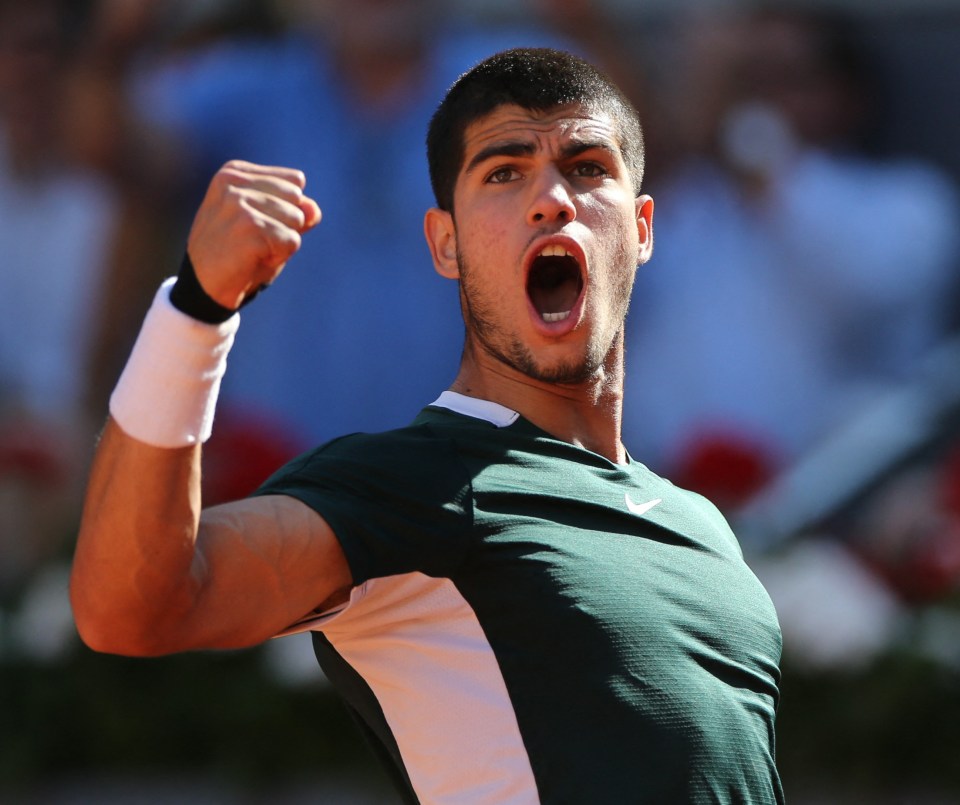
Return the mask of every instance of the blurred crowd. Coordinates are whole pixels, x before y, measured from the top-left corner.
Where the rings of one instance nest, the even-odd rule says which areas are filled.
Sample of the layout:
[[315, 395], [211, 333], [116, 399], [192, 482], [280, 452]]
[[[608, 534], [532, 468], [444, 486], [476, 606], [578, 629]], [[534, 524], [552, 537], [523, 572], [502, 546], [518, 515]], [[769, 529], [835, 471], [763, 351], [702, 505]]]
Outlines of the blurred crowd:
[[[744, 531], [744, 545], [779, 605], [790, 652], [836, 664], [860, 660], [892, 639], [906, 609], [953, 596], [960, 585], [960, 441], [956, 434], [956, 338], [960, 236], [956, 177], [923, 154], [890, 153], [877, 145], [885, 87], [856, 21], [770, 8], [710, 14], [679, 11], [646, 21], [600, 0], [529, 0], [521, 9], [437, 0], [220, 0], [195, 4], [180, 0], [0, 0], [0, 607], [0, 651], [54, 656], [73, 639], [63, 586], [86, 467], [112, 389], [156, 286], [178, 267], [193, 212], [213, 171], [230, 158], [300, 167], [325, 216], [281, 281], [244, 312], [203, 472], [208, 502], [240, 497], [296, 452], [342, 433], [401, 426], [451, 382], [462, 342], [456, 288], [434, 276], [422, 236], [422, 211], [432, 204], [423, 146], [426, 123], [437, 99], [458, 74], [492, 51], [520, 44], [570, 47], [604, 66], [634, 99], [647, 125], [648, 191], [656, 198], [654, 259], [639, 276], [629, 320], [625, 441], [633, 457], [679, 483], [710, 495]], [[875, 410], [893, 399], [901, 407], [884, 419]]]

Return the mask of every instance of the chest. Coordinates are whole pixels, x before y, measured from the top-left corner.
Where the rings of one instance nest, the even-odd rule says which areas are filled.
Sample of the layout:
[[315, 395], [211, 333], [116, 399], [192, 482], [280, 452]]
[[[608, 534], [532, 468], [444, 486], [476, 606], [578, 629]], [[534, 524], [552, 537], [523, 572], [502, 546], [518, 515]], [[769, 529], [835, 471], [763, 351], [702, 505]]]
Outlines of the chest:
[[470, 585], [492, 629], [505, 638], [501, 650], [520, 655], [535, 645], [537, 659], [572, 650], [602, 676], [611, 670], [659, 686], [671, 686], [681, 677], [696, 686], [745, 674], [737, 683], [760, 690], [775, 678], [780, 652], [780, 635], [776, 615], [768, 595], [745, 562], [725, 521], [712, 507], [658, 479], [612, 478], [589, 474], [566, 480], [545, 474], [522, 485], [503, 484], [477, 490], [475, 516], [477, 551], [467, 570]]

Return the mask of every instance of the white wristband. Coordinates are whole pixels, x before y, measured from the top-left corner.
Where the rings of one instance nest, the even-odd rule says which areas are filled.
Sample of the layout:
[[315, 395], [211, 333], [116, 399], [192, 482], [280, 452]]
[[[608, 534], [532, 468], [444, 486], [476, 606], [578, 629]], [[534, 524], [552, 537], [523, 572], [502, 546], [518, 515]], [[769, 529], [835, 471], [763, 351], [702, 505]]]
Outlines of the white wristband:
[[110, 399], [110, 414], [124, 432], [138, 440], [157, 447], [176, 448], [204, 442], [210, 437], [220, 383], [226, 368], [226, 359], [239, 325], [240, 315], [235, 315], [221, 324], [209, 324], [196, 320], [175, 308], [169, 300], [170, 289], [176, 279], [172, 276], [161, 285], [147, 314], [130, 356]]

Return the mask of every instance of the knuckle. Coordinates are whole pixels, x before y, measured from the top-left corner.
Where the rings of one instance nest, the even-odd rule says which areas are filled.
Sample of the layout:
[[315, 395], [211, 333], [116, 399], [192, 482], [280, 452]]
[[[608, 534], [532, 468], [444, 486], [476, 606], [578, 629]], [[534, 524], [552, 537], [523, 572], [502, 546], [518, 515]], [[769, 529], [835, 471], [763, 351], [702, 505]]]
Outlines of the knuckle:
[[229, 169], [220, 169], [214, 176], [211, 182], [210, 188], [212, 192], [219, 196], [223, 196], [228, 195], [233, 188], [236, 177]]
[[249, 200], [244, 193], [235, 188], [231, 187], [226, 190], [226, 197], [235, 207], [232, 216], [235, 220], [235, 225], [242, 230], [256, 230], [258, 226], [257, 221], [258, 217], [256, 209], [252, 206]]
[[277, 254], [282, 255], [284, 260], [288, 258], [300, 248], [301, 240], [299, 233], [292, 229], [284, 227], [275, 234], [274, 243], [274, 250]]
[[245, 176], [242, 165], [239, 161], [234, 160], [225, 164], [218, 170], [213, 179], [213, 184], [222, 190], [232, 188], [241, 184], [245, 181]]

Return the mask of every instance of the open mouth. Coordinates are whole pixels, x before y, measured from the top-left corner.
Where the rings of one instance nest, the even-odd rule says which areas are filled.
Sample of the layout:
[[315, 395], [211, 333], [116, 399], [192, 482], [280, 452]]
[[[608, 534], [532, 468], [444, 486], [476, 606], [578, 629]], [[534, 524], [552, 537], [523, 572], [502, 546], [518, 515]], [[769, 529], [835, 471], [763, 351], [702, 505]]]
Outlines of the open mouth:
[[544, 322], [552, 323], [563, 321], [570, 316], [581, 294], [583, 287], [583, 280], [578, 260], [561, 244], [552, 244], [543, 248], [533, 259], [527, 278], [527, 295]]

